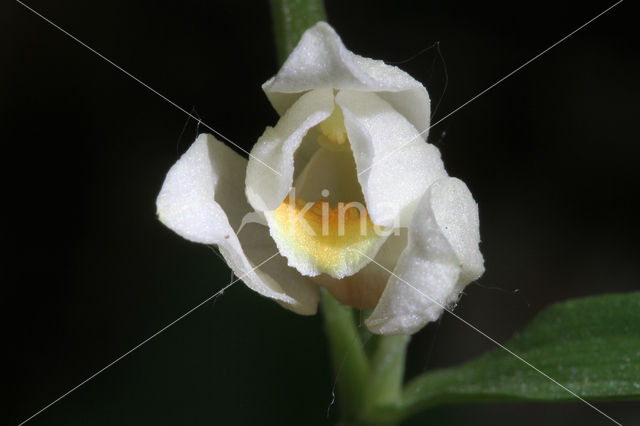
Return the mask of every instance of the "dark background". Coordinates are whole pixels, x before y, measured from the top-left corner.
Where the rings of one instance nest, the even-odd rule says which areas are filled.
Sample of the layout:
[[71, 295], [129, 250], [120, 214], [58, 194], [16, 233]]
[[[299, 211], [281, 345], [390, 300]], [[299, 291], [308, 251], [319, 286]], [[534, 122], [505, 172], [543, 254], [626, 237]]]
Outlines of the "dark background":
[[[227, 284], [231, 273], [210, 249], [179, 238], [155, 220], [155, 199], [168, 168], [195, 138], [198, 126], [181, 112], [18, 4], [7, 0], [0, 11], [3, 45], [1, 58], [3, 223], [2, 296], [8, 364], [2, 424], [17, 424]], [[487, 274], [468, 288], [457, 313], [502, 343], [547, 304], [574, 297], [639, 289], [637, 212], [639, 63], [634, 38], [638, 25], [625, 2], [432, 130], [430, 140], [440, 147], [449, 173], [465, 180], [479, 204]], [[326, 419], [333, 381], [319, 317], [298, 317], [237, 283], [214, 303], [210, 302], [34, 419], [32, 425], [199, 424], [323, 425], [336, 423], [336, 406]], [[30, 1], [26, 3], [248, 150], [276, 117], [259, 86], [277, 70], [267, 2]], [[328, 18], [353, 52], [391, 62], [403, 61], [439, 41], [447, 72], [435, 48], [399, 65], [427, 86], [435, 103], [442, 98], [437, 120], [609, 6], [609, 1], [569, 3], [555, 1], [517, 2], [343, 2], [327, 1]], [[440, 408], [411, 420], [408, 424], [472, 425], [600, 425], [608, 422], [582, 403], [470, 405]], [[408, 366], [412, 376], [427, 368], [455, 365], [493, 348], [491, 343], [446, 314], [439, 324], [431, 324], [413, 338]], [[639, 403], [603, 403], [598, 406], [625, 425], [638, 421]], [[446, 76], [450, 84], [442, 96]]]

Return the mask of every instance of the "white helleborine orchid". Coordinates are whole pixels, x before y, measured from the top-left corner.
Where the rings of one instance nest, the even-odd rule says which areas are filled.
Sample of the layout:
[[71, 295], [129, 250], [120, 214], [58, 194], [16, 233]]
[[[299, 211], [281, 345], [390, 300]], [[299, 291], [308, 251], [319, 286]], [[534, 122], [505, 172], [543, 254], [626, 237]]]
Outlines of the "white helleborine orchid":
[[[328, 289], [340, 302], [362, 309], [374, 309], [365, 323], [372, 332], [383, 334], [413, 333], [440, 316], [444, 307], [455, 303], [464, 287], [484, 273], [483, 259], [479, 249], [479, 223], [477, 206], [463, 181], [447, 176], [437, 148], [425, 142], [426, 136], [418, 131], [429, 128], [430, 101], [425, 87], [400, 69], [376, 60], [360, 57], [347, 50], [334, 30], [327, 23], [319, 23], [304, 33], [303, 37], [277, 74], [262, 86], [268, 98], [281, 117], [275, 128], [268, 127], [246, 160], [210, 135], [201, 135], [169, 171], [157, 200], [158, 219], [187, 240], [217, 246], [231, 268], [250, 288], [299, 314], [313, 314], [317, 311], [319, 285]], [[280, 255], [253, 269], [278, 251]]]

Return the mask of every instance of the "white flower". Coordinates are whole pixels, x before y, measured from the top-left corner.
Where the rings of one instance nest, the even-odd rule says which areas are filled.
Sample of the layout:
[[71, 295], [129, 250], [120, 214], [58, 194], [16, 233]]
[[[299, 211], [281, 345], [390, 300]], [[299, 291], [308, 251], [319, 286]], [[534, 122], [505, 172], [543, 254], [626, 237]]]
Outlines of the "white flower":
[[[319, 285], [327, 288], [338, 300], [359, 308], [374, 310], [365, 322], [372, 332], [384, 334], [412, 333], [439, 317], [444, 307], [455, 303], [465, 285], [479, 277], [485, 271], [479, 247], [479, 225], [477, 207], [465, 183], [446, 174], [437, 148], [425, 142], [426, 136], [419, 133], [429, 127], [430, 103], [426, 88], [396, 67], [348, 52], [333, 29], [322, 22], [308, 30], [276, 76], [263, 85], [264, 92], [281, 117], [276, 126], [267, 128], [246, 160], [210, 135], [200, 135], [169, 172], [156, 202], [160, 221], [186, 239], [200, 243], [216, 245], [234, 272], [252, 289], [299, 314], [313, 314], [317, 311]], [[279, 250], [280, 255], [252, 270]], [[246, 220], [242, 220], [249, 213], [264, 220]]]

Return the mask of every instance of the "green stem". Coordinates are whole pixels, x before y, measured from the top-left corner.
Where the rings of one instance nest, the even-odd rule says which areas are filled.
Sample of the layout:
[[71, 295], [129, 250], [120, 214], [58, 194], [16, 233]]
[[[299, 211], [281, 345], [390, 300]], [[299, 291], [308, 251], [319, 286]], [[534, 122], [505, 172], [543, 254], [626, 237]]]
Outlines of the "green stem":
[[379, 337], [380, 341], [374, 354], [371, 360], [371, 379], [367, 395], [367, 402], [376, 405], [389, 405], [398, 402], [402, 392], [405, 364], [406, 348], [409, 341], [409, 336], [405, 335], [400, 335], [396, 336], [389, 336]]
[[338, 393], [341, 408], [345, 420], [353, 421], [357, 418], [364, 405], [365, 390], [367, 386], [369, 368], [369, 364], [355, 323], [352, 309], [336, 301], [326, 290], [322, 289], [323, 314], [325, 329], [329, 342], [334, 371], [337, 377]]
[[323, 0], [270, 0], [274, 31], [278, 57], [281, 65], [297, 44], [305, 30], [312, 26], [319, 21], [326, 21], [326, 17]]
[[[410, 336], [372, 336], [363, 341], [361, 328], [357, 327], [353, 309], [336, 301], [327, 290], [321, 289], [325, 330], [329, 341], [332, 360], [338, 388], [338, 398], [345, 424], [363, 426], [368, 425], [385, 426], [396, 425], [400, 416], [400, 401], [404, 374], [406, 347]], [[366, 342], [370, 351], [364, 350]]]
[[401, 401], [405, 368], [406, 351], [410, 336], [406, 335], [397, 336], [377, 336], [378, 342], [375, 350], [370, 359], [370, 368], [369, 381], [366, 392], [365, 405], [361, 418], [365, 420], [367, 424], [386, 425], [396, 425], [400, 416]]

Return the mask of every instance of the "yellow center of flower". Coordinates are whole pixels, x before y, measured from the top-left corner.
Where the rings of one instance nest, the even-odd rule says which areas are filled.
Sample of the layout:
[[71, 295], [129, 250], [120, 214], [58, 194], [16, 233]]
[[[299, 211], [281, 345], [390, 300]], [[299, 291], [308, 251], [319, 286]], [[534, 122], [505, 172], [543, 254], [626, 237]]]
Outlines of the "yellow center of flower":
[[380, 238], [367, 212], [366, 207], [359, 203], [340, 203], [333, 208], [324, 200], [313, 202], [307, 202], [299, 197], [292, 199], [288, 196], [284, 201], [273, 213], [274, 223], [277, 233], [284, 237], [295, 251], [297, 256], [311, 261], [320, 270], [336, 277], [346, 276], [347, 272], [362, 261], [362, 253], [368, 253], [378, 242]]

